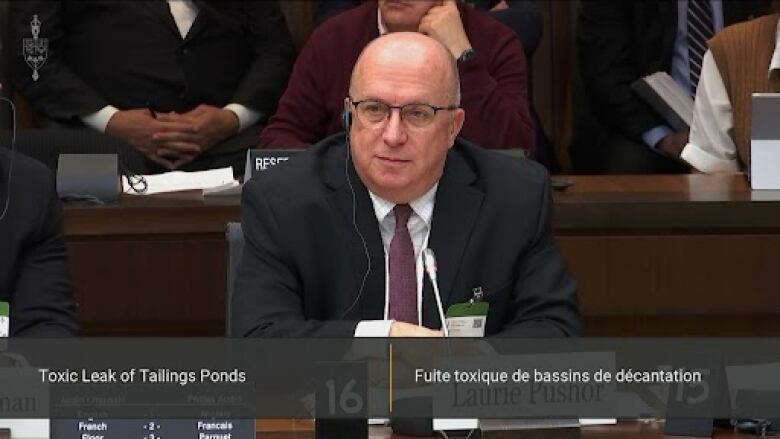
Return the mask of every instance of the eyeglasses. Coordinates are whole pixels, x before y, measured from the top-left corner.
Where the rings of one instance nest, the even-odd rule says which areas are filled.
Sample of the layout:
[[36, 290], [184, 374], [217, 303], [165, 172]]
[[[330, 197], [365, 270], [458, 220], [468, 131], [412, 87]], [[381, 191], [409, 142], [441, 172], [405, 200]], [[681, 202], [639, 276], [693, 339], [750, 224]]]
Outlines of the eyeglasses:
[[398, 109], [400, 113], [400, 119], [410, 126], [416, 128], [423, 128], [429, 125], [434, 120], [436, 113], [443, 110], [452, 111], [460, 108], [456, 105], [452, 105], [445, 107], [439, 107], [426, 104], [416, 103], [408, 104], [401, 106], [391, 106], [383, 102], [375, 100], [352, 101], [350, 97], [350, 101], [356, 110], [357, 116], [364, 124], [375, 127], [383, 124], [388, 120], [393, 109]]

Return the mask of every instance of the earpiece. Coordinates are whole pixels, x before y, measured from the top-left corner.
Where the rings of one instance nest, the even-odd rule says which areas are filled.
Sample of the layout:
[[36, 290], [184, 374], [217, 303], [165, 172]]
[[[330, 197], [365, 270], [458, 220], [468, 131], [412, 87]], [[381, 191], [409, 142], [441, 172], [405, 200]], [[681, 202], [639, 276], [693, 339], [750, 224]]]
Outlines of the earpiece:
[[364, 291], [366, 282], [372, 270], [372, 262], [367, 243], [357, 224], [357, 207], [356, 192], [350, 177], [349, 170], [349, 164], [351, 157], [350, 133], [352, 112], [349, 109], [350, 104], [349, 100], [345, 100], [344, 109], [342, 115], [342, 120], [345, 130], [345, 144], [346, 148], [344, 164], [344, 172], [346, 181], [350, 189], [352, 200], [352, 221], [355, 233], [361, 241], [366, 259], [367, 266], [358, 290], [356, 297], [349, 307], [341, 314], [340, 319], [344, 319], [355, 307], [361, 298]]
[[349, 110], [345, 109], [343, 112], [342, 117], [342, 122], [344, 127], [347, 134], [348, 136], [351, 126], [351, 113]]

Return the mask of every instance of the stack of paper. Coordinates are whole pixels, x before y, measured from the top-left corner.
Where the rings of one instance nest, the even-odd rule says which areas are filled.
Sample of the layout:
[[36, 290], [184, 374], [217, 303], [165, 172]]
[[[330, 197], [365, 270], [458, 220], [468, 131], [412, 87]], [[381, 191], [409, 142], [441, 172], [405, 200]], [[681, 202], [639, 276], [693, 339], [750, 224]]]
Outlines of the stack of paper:
[[[135, 190], [130, 184], [126, 176], [122, 176], [123, 193], [128, 194], [148, 195], [160, 193], [193, 190], [201, 190], [205, 192], [221, 192], [239, 186], [238, 182], [234, 177], [232, 167], [192, 172], [176, 171], [160, 174], [139, 176], [133, 177]], [[145, 179], [145, 184], [138, 180]]]

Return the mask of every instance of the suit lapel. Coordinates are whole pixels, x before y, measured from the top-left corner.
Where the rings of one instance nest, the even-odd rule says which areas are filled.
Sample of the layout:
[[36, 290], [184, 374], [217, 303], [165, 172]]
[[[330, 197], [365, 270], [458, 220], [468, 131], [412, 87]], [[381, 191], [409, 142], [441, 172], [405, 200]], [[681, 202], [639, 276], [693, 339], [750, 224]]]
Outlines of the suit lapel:
[[[350, 260], [355, 287], [349, 303], [356, 298], [367, 272], [368, 262], [366, 256], [366, 248], [370, 256], [370, 269], [359, 301], [350, 315], [362, 319], [383, 319], [385, 295], [385, 257], [379, 228], [369, 195], [350, 162], [348, 170], [353, 190], [347, 182], [344, 173], [344, 152], [337, 154], [331, 151], [327, 155], [324, 172], [326, 183], [334, 189], [328, 200], [341, 222], [342, 230]], [[356, 226], [365, 241], [365, 245], [355, 229]], [[355, 206], [356, 215], [353, 223], [353, 206]], [[359, 314], [354, 310], [360, 310]], [[334, 149], [339, 147], [330, 146]]]
[[152, 1], [140, 1], [136, 3], [142, 7], [151, 15], [160, 21], [180, 38], [182, 38], [169, 7], [167, 0], [154, 0]]
[[[464, 252], [468, 243], [484, 197], [483, 193], [471, 185], [477, 176], [457, 151], [451, 151], [448, 155], [444, 173], [438, 186], [432, 221], [432, 228], [429, 240], [429, 247], [434, 250], [437, 261], [437, 274], [444, 312], [450, 303], [457, 275], [459, 272]], [[439, 318], [430, 283], [425, 281], [423, 293], [423, 322], [427, 327], [439, 328]]]

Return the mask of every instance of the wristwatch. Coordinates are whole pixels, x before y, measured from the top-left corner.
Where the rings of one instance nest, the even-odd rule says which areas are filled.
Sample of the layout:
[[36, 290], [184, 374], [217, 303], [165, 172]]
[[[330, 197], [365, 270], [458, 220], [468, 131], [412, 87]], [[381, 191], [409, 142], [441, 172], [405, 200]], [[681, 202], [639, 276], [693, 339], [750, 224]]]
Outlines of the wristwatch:
[[458, 64], [472, 59], [476, 56], [476, 52], [473, 48], [469, 48], [464, 51], [457, 60]]

